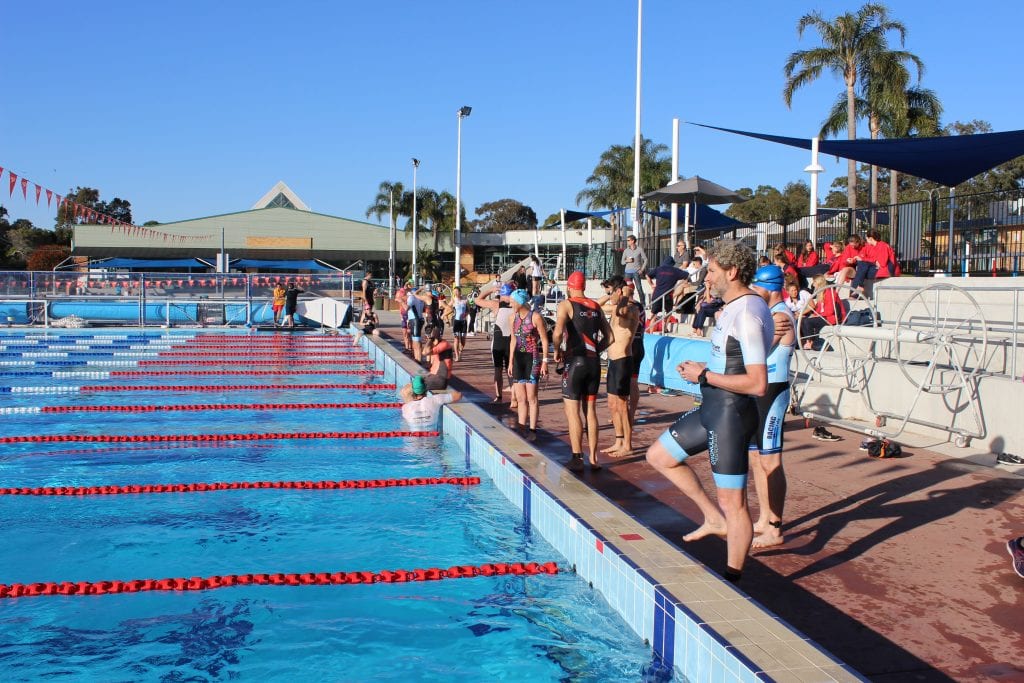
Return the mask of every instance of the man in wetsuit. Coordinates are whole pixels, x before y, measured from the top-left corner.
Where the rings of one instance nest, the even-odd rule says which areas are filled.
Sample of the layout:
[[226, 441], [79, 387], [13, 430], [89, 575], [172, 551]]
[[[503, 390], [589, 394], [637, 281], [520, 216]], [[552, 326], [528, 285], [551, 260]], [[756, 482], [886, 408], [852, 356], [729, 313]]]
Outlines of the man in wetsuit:
[[[726, 302], [711, 337], [711, 355], [708, 365], [686, 360], [676, 368], [683, 379], [701, 386], [702, 406], [683, 415], [647, 450], [647, 461], [700, 507], [704, 518], [700, 527], [683, 537], [683, 541], [693, 541], [709, 535], [725, 536], [727, 543], [727, 561], [724, 577], [731, 581], [738, 581], [753, 538], [753, 530], [746, 499], [746, 483], [748, 468], [748, 447], [756, 432], [758, 413], [753, 397], [765, 395], [768, 387], [767, 356], [775, 333], [767, 303], [749, 289], [757, 261], [750, 249], [740, 242], [722, 241], [711, 250], [706, 284]], [[717, 490], [717, 504], [710, 499], [693, 470], [686, 463], [687, 457], [708, 449]]]
[[768, 389], [764, 395], [754, 398], [758, 408], [758, 428], [750, 449], [760, 452], [749, 460], [758, 497], [759, 515], [753, 526], [755, 537], [752, 545], [756, 548], [775, 546], [784, 543], [781, 531], [783, 511], [787, 487], [782, 461], [784, 419], [790, 403], [790, 364], [796, 340], [794, 315], [781, 296], [786, 277], [782, 269], [773, 264], [757, 269], [751, 287], [768, 305], [773, 318], [775, 333], [767, 359]]
[[283, 326], [291, 327], [295, 327], [295, 319], [297, 308], [297, 304], [298, 296], [305, 291], [297, 288], [294, 283], [289, 283], [285, 295], [285, 317], [286, 324]]
[[[492, 331], [492, 357], [494, 372], [494, 385], [495, 395], [492, 403], [500, 403], [502, 399], [503, 380], [509, 363], [509, 339], [512, 333], [513, 310], [510, 303], [510, 296], [515, 290], [511, 283], [504, 283], [497, 288], [498, 299], [494, 300], [485, 295], [477, 296], [474, 301], [479, 308], [491, 310], [494, 316]], [[515, 403], [515, 396], [513, 392], [513, 403]]]
[[[596, 409], [596, 403], [601, 371], [599, 354], [606, 348], [611, 340], [611, 329], [601, 309], [596, 302], [584, 296], [585, 275], [577, 270], [569, 276], [567, 283], [569, 298], [558, 304], [553, 340], [556, 362], [565, 362], [562, 383], [563, 401], [568, 424], [572, 455], [569, 466], [572, 471], [580, 471], [585, 467], [582, 455], [583, 421], [581, 414], [581, 402], [585, 402], [589, 457], [592, 471], [602, 468], [597, 460], [598, 433], [599, 427]], [[561, 348], [564, 339], [566, 349]]]

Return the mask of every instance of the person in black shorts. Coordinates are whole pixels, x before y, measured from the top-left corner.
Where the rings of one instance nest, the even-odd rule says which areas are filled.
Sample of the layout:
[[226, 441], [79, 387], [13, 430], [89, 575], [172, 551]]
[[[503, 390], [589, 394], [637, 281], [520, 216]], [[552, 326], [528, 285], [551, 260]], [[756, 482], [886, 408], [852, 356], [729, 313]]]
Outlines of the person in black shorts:
[[491, 310], [494, 316], [492, 331], [492, 344], [491, 349], [494, 372], [494, 396], [493, 403], [500, 403], [502, 399], [502, 388], [509, 361], [509, 339], [512, 334], [513, 311], [510, 304], [510, 296], [514, 290], [514, 286], [510, 283], [503, 283], [497, 289], [498, 299], [494, 300], [485, 295], [477, 296], [474, 301], [478, 307]]
[[634, 335], [639, 322], [639, 306], [632, 301], [632, 287], [627, 296], [624, 292], [625, 282], [621, 276], [614, 276], [604, 283], [608, 295], [599, 300], [598, 304], [611, 303], [611, 322], [612, 339], [607, 350], [607, 398], [615, 435], [615, 443], [601, 452], [615, 458], [632, 454], [632, 423], [629, 414], [629, 403], [634, 381], [634, 360], [632, 356]]
[[[709, 535], [725, 536], [727, 543], [727, 560], [724, 576], [731, 581], [738, 581], [753, 538], [753, 528], [746, 497], [748, 449], [758, 426], [758, 410], [753, 397], [764, 395], [768, 389], [767, 359], [775, 334], [773, 318], [765, 301], [749, 289], [755, 270], [756, 261], [751, 250], [740, 242], [722, 241], [712, 249], [706, 283], [726, 304], [711, 336], [711, 354], [708, 365], [686, 360], [676, 368], [682, 378], [701, 387], [702, 406], [683, 414], [647, 451], [647, 461], [697, 504], [703, 515], [703, 523], [694, 531], [684, 536], [683, 541], [693, 541]], [[705, 492], [697, 476], [686, 462], [689, 456], [708, 450], [717, 491], [717, 505]]]
[[295, 318], [297, 310], [297, 304], [298, 296], [305, 291], [298, 289], [294, 283], [289, 283], [285, 295], [285, 315], [284, 317], [286, 322], [282, 326], [294, 327], [296, 323]]
[[[592, 471], [602, 468], [597, 460], [599, 422], [597, 417], [596, 400], [600, 385], [601, 368], [599, 355], [610, 343], [612, 336], [610, 326], [597, 302], [584, 297], [585, 275], [577, 270], [568, 277], [567, 286], [569, 297], [558, 304], [553, 340], [556, 362], [565, 362], [562, 384], [562, 394], [568, 425], [572, 454], [569, 466], [572, 471], [580, 471], [584, 468], [583, 453], [583, 419], [581, 413], [581, 402], [585, 402], [589, 457]], [[564, 340], [565, 350], [560, 349]]]

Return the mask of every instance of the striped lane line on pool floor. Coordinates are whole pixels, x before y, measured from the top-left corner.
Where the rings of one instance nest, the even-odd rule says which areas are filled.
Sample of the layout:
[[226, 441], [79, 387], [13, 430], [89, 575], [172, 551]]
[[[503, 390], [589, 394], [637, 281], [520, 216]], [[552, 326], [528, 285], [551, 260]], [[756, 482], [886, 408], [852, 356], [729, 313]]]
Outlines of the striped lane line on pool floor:
[[0, 415], [27, 414], [89, 413], [104, 412], [135, 413], [152, 412], [195, 412], [237, 410], [264, 410], [268, 411], [291, 410], [330, 410], [353, 409], [399, 409], [404, 404], [395, 402], [381, 403], [359, 402], [331, 403], [279, 403], [228, 404], [224, 403], [212, 404], [133, 405], [93, 405], [6, 407], [0, 408]]
[[139, 378], [165, 376], [273, 376], [318, 375], [377, 376], [382, 376], [385, 371], [374, 369], [298, 370], [181, 370], [111, 371], [22, 371], [0, 372], [0, 377], [46, 377], [58, 379], [108, 379], [120, 377], [130, 377]]
[[0, 488], [0, 495], [47, 496], [77, 497], [91, 495], [118, 495], [152, 493], [186, 493], [234, 490], [263, 490], [272, 489], [295, 490], [359, 490], [383, 488], [451, 485], [456, 486], [472, 486], [481, 484], [480, 477], [427, 477], [360, 480], [284, 481], [250, 481], [109, 485], [87, 486], [14, 487]]
[[395, 390], [396, 384], [367, 384], [327, 383], [325, 384], [264, 384], [242, 385], [115, 385], [106, 386], [102, 385], [67, 386], [43, 386], [39, 387], [27, 386], [0, 387], [0, 393], [39, 394], [96, 393], [103, 392], [151, 391], [210, 392], [234, 391], [293, 390], [317, 390], [338, 389], [361, 390]]
[[440, 436], [438, 431], [421, 431], [394, 430], [390, 431], [364, 432], [283, 432], [204, 434], [152, 434], [130, 435], [92, 435], [76, 434], [0, 436], [0, 444], [33, 443], [134, 443], [179, 442], [240, 441], [298, 440], [338, 439], [343, 440], [371, 440], [391, 438], [415, 438], [426, 437], [430, 438]]

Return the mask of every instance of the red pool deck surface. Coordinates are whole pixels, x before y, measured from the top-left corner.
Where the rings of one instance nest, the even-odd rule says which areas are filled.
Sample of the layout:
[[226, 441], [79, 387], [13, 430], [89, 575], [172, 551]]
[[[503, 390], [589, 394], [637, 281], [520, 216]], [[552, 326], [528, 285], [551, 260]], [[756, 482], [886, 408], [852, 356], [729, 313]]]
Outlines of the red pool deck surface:
[[[814, 441], [802, 418], [790, 416], [786, 421], [784, 462], [789, 488], [784, 518], [785, 545], [751, 552], [740, 587], [753, 598], [869, 678], [878, 681], [1024, 681], [1024, 580], [1014, 573], [1006, 547], [1008, 538], [1024, 535], [1024, 469], [986, 467], [922, 449], [906, 449], [902, 459], [875, 460], [858, 449], [862, 435], [833, 428], [841, 442]], [[604, 470], [577, 475], [620, 507], [713, 570], [722, 570], [726, 544], [716, 537], [685, 544], [680, 537], [696, 527], [697, 508], [644, 460], [644, 450], [691, 403], [691, 399], [642, 394], [634, 437], [635, 455], [617, 460], [602, 459]], [[508, 392], [502, 404], [493, 405], [493, 378], [488, 337], [470, 337], [451, 386], [509, 425]], [[541, 414], [537, 447], [557, 461], [567, 462], [570, 454], [558, 376], [540, 384]], [[601, 448], [611, 444], [613, 434], [602, 387], [599, 406]], [[382, 336], [402, 348], [396, 314], [383, 313]], [[707, 456], [695, 456], [691, 464], [711, 492]], [[749, 496], [753, 513], [758, 503], [751, 484]]]

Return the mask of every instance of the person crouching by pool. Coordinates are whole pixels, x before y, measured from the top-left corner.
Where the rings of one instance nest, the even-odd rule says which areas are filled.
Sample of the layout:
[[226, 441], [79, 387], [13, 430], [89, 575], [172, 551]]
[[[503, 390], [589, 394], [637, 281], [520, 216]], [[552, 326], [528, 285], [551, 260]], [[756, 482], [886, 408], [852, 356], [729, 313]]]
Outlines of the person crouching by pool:
[[461, 392], [455, 391], [427, 395], [428, 390], [424, 376], [414, 376], [411, 382], [402, 388], [401, 395], [404, 404], [401, 409], [403, 418], [411, 427], [432, 428], [436, 425], [442, 405], [457, 402], [462, 398]]
[[509, 343], [508, 374], [511, 380], [517, 409], [517, 424], [519, 429], [525, 431], [529, 441], [536, 440], [536, 430], [539, 413], [539, 406], [537, 394], [537, 385], [539, 378], [547, 376], [548, 340], [544, 320], [540, 314], [532, 310], [530, 294], [526, 290], [520, 289], [512, 293], [511, 298], [514, 309], [512, 324], [512, 333]]

